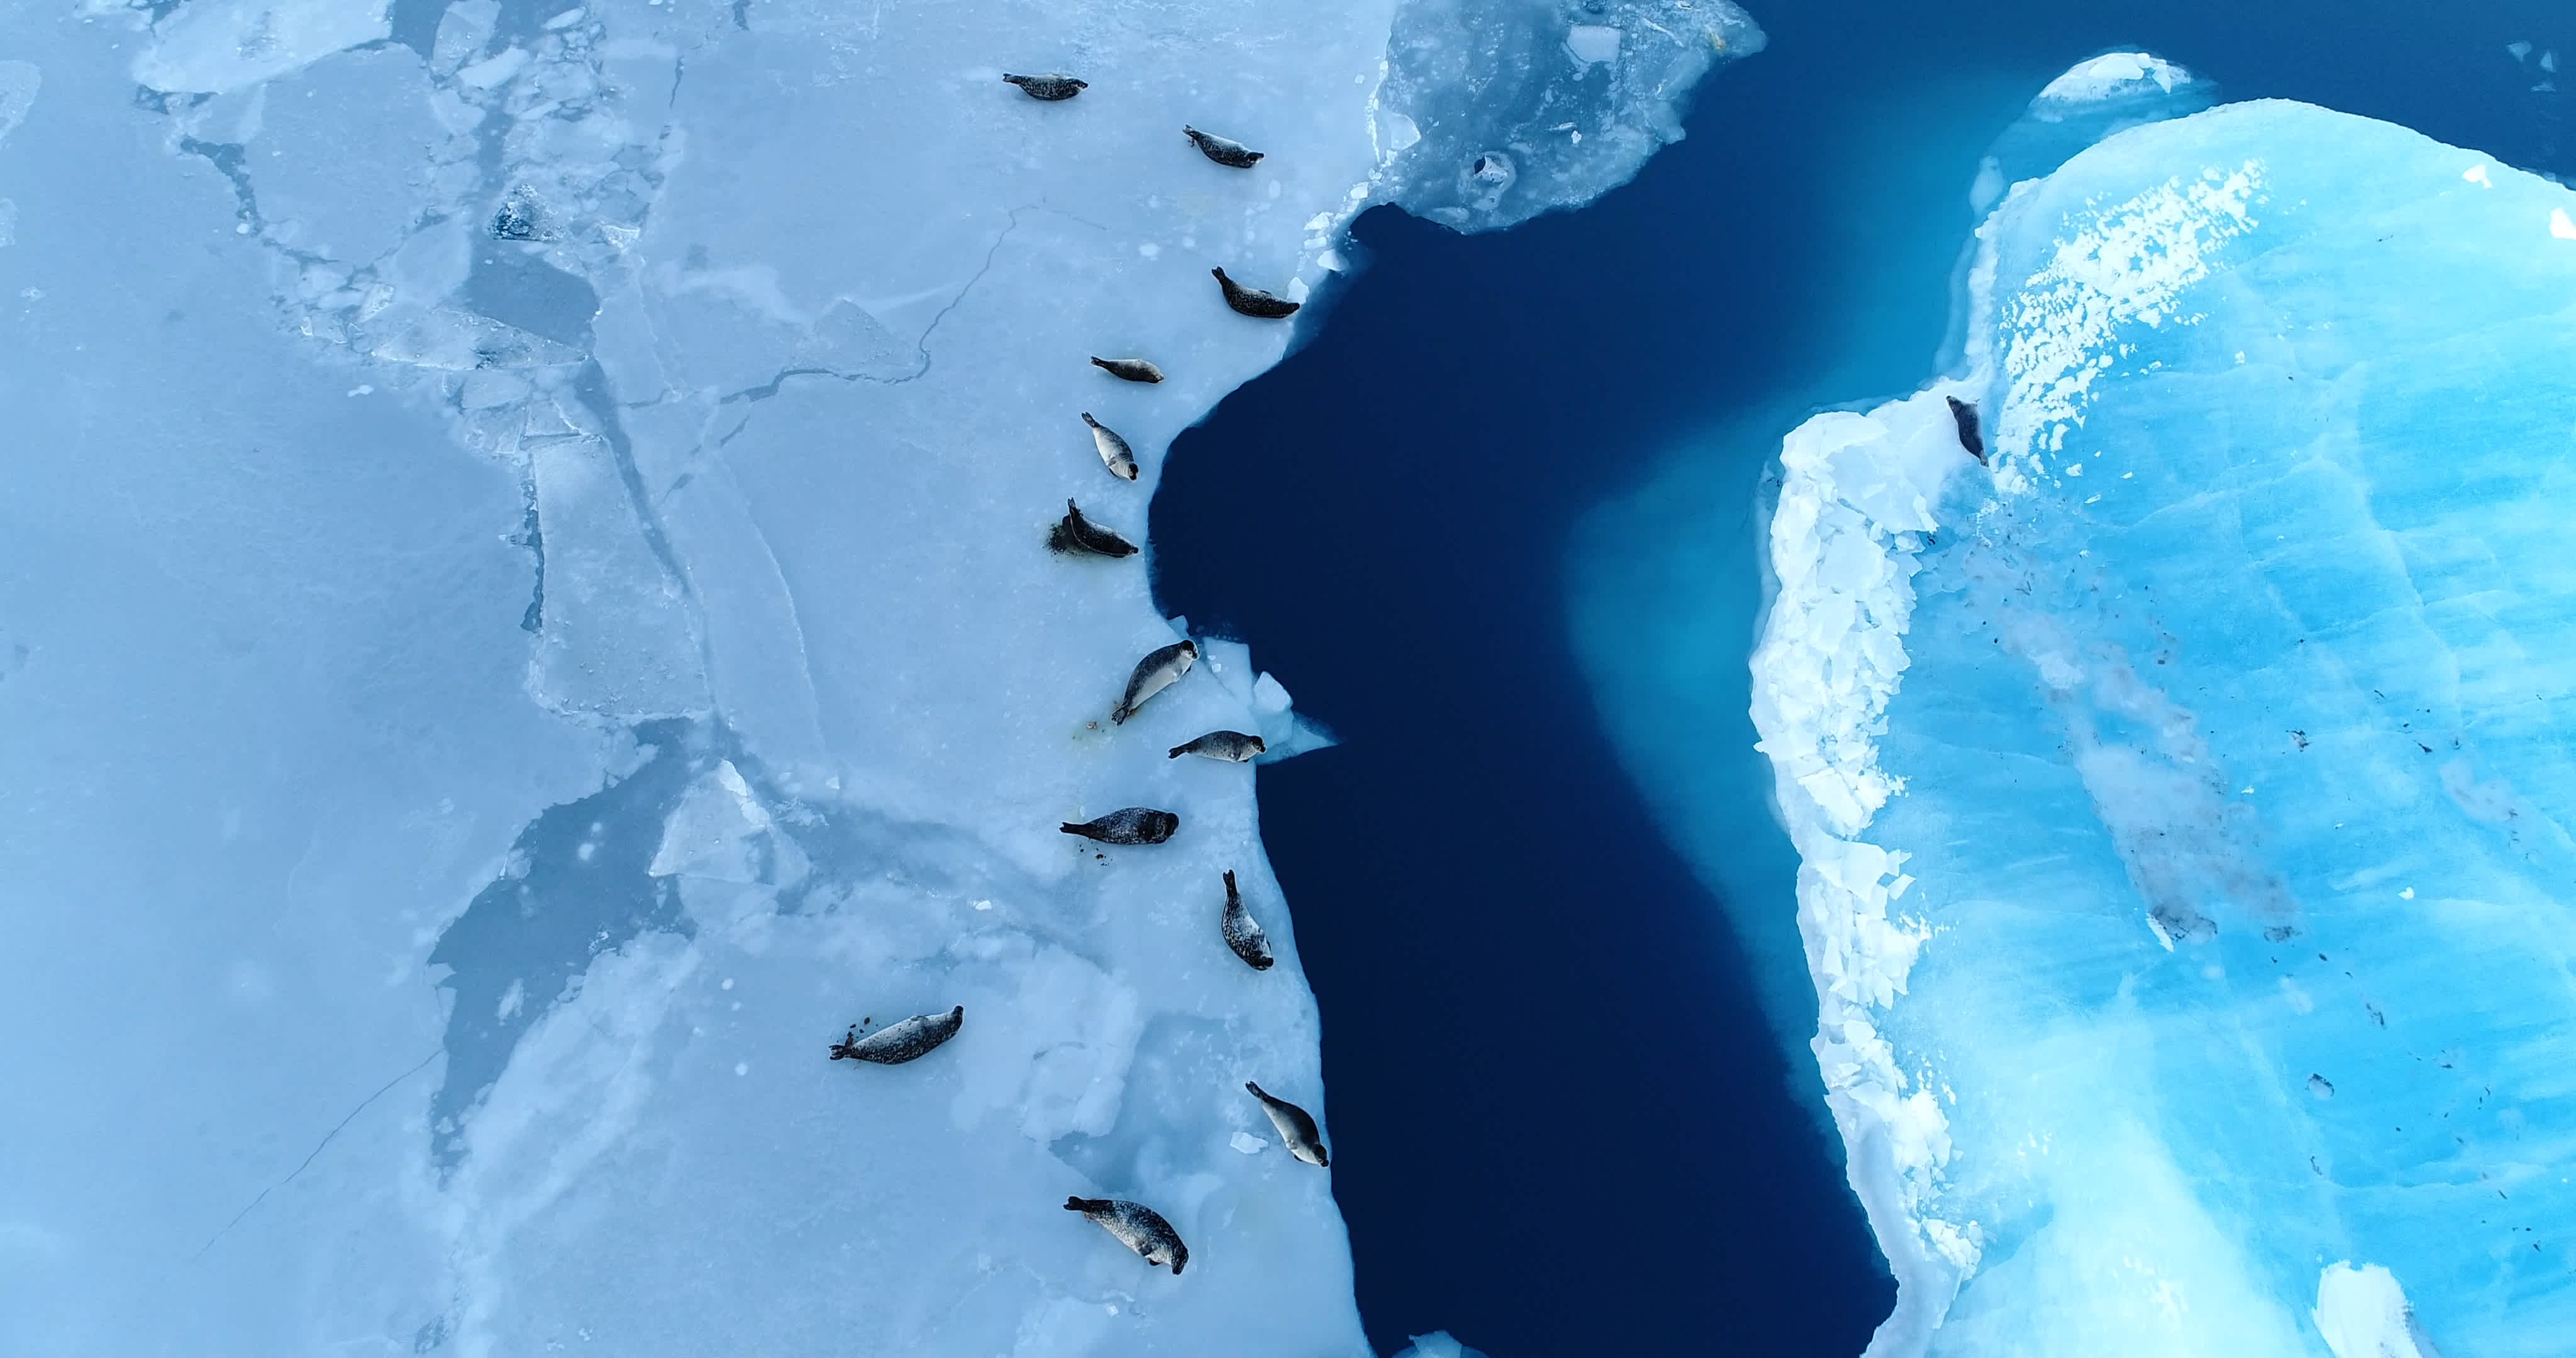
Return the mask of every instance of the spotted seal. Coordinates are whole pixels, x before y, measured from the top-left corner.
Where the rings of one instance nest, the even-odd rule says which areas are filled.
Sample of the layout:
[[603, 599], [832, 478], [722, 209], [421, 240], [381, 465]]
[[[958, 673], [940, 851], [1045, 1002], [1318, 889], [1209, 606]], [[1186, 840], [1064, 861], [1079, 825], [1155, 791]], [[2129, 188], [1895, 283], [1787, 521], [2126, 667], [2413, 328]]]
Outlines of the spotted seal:
[[1220, 266], [1211, 270], [1220, 285], [1226, 304], [1239, 314], [1260, 319], [1282, 319], [1292, 315], [1303, 305], [1262, 290], [1244, 287], [1232, 280]]
[[1171, 811], [1129, 806], [1083, 823], [1061, 823], [1060, 831], [1105, 844], [1126, 845], [1151, 845], [1166, 842], [1178, 828], [1179, 818]]
[[1144, 1259], [1150, 1265], [1169, 1265], [1175, 1277], [1182, 1273], [1190, 1254], [1171, 1224], [1158, 1213], [1136, 1202], [1108, 1199], [1088, 1199], [1070, 1195], [1064, 1205], [1065, 1210], [1082, 1213]]
[[834, 1060], [850, 1059], [890, 1065], [906, 1063], [922, 1057], [952, 1039], [962, 1028], [963, 1008], [960, 1004], [944, 1015], [921, 1015], [901, 1020], [861, 1039], [854, 1024], [843, 1040], [830, 1046], [830, 1057]]
[[1297, 1105], [1268, 1094], [1257, 1083], [1248, 1081], [1244, 1087], [1260, 1102], [1286, 1147], [1295, 1158], [1318, 1167], [1328, 1167], [1328, 1155], [1316, 1122], [1308, 1112]]

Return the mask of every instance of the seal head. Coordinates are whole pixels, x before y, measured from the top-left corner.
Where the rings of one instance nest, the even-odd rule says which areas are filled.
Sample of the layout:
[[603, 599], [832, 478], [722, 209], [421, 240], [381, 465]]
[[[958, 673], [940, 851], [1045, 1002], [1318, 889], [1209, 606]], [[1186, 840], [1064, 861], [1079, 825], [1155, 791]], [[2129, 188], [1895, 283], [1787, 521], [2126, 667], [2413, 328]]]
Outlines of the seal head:
[[1988, 464], [1988, 456], [1981, 432], [1979, 415], [1976, 407], [1953, 396], [1945, 396], [1947, 403], [1954, 420], [1960, 444], [1964, 450], [1973, 456], [1983, 465]]

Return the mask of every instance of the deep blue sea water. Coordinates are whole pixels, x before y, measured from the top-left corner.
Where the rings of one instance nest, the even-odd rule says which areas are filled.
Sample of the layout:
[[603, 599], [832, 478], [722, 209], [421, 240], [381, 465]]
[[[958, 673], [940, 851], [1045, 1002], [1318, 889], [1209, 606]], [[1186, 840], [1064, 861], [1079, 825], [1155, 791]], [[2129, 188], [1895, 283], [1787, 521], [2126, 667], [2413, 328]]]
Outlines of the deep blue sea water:
[[2557, 94], [2504, 49], [2519, 39], [2576, 59], [2576, 14], [2561, 0], [2481, 0], [2441, 7], [2387, 0], [2194, 0], [1971, 7], [1757, 2], [1772, 47], [1706, 82], [1684, 141], [1603, 202], [1490, 237], [1461, 237], [1380, 208], [1355, 230], [1373, 261], [1301, 352], [1234, 396], [1177, 444], [1154, 509], [1158, 595], [1200, 629], [1242, 637], [1343, 746], [1261, 770], [1262, 825], [1322, 1010], [1336, 1193], [1352, 1233], [1360, 1309], [1381, 1351], [1439, 1326], [1502, 1358], [1590, 1354], [1854, 1355], [1893, 1296], [1817, 1111], [1787, 843], [1768, 816], [1768, 771], [1752, 752], [1744, 667], [1759, 606], [1754, 491], [1782, 433], [1815, 408], [1862, 403], [1919, 385], [1943, 337], [1978, 157], [2044, 82], [2076, 61], [2112, 47], [2152, 49], [2218, 82], [2222, 98], [2289, 97], [2386, 119], [2542, 172], [2576, 173]]

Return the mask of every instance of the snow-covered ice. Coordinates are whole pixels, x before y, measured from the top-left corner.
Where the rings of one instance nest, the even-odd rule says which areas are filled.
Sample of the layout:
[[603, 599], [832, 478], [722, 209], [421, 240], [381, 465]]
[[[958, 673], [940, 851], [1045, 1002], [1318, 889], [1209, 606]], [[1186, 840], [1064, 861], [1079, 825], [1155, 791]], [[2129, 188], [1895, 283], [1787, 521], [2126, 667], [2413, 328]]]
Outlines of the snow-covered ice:
[[[2551, 229], [2576, 198], [2560, 186], [2394, 127], [2295, 104], [2262, 101], [2128, 129], [2009, 191], [1979, 233], [1960, 352], [1932, 388], [1866, 412], [1821, 414], [1787, 437], [1769, 555], [1779, 583], [1755, 665], [1755, 717], [1801, 857], [1800, 916], [1823, 1011], [1815, 1048], [1858, 1189], [1903, 1289], [1874, 1354], [2555, 1355], [2576, 1330], [2576, 1112], [2570, 746], [2555, 716], [2576, 683], [2576, 584], [2562, 547], [2576, 461], [2576, 247]], [[1961, 452], [1943, 400], [1953, 394], [1982, 406], [1991, 470]]]
[[[533, 1353], [1362, 1353], [1331, 1178], [1277, 1148], [1247, 1078], [1330, 1119], [1292, 918], [1262, 857], [1249, 768], [1164, 753], [1211, 728], [1259, 732], [1279, 758], [1327, 741], [1241, 643], [1205, 638], [1197, 670], [1121, 729], [1104, 720], [1134, 659], [1187, 630], [1153, 611], [1145, 562], [1057, 557], [1045, 542], [1065, 503], [1140, 543], [1167, 441], [1286, 350], [1297, 328], [1225, 311], [1209, 270], [1297, 298], [1329, 282], [1347, 220], [1384, 198], [1436, 206], [1462, 147], [1517, 147], [1536, 108], [1598, 133], [1520, 154], [1524, 182], [1454, 224], [1474, 228], [1577, 202], [1628, 177], [1711, 60], [1759, 45], [1749, 20], [1719, 5], [1689, 61], [1657, 47], [1655, 5], [1605, 10], [1619, 47], [1477, 48], [1495, 104], [1453, 88], [1397, 4], [828, 6], [800, 0], [198, 0], [128, 9], [96, 2], [0, 29], [0, 400], [13, 456], [0, 525], [0, 858], [14, 926], [0, 972], [12, 1116], [0, 1170], [0, 1352]], [[1060, 1204], [1070, 1194], [1138, 1199], [1170, 1218], [1192, 1250], [1186, 1277], [1152, 1269]], [[955, 1040], [899, 1067], [825, 1059], [846, 1025], [966, 1008]], [[1104, 848], [1055, 828], [1131, 804], [1179, 812], [1170, 844]], [[1254, 973], [1218, 937], [1229, 868], [1283, 965]], [[1080, 414], [1120, 430], [1144, 463], [1133, 485], [1105, 474]], [[1032, 101], [999, 77], [1064, 69], [1092, 82], [1078, 100]], [[1247, 171], [1196, 154], [1185, 121], [1268, 153]], [[1131, 386], [1088, 360], [1149, 356], [1170, 380]]]

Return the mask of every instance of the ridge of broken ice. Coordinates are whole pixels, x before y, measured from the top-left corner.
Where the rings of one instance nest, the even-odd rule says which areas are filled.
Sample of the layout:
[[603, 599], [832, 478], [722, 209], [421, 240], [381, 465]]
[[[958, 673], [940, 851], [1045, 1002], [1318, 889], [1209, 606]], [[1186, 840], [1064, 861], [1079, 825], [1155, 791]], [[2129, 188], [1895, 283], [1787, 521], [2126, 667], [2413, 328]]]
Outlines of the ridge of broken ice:
[[[1815, 1047], [1855, 1184], [1901, 1288], [1873, 1354], [2548, 1354], [2576, 1320], [2576, 1201], [2567, 1185], [2576, 1114], [2556, 1057], [2576, 1031], [2562, 967], [2535, 941], [2564, 935], [2569, 769], [2546, 714], [2565, 689], [2572, 590], [2555, 550], [2574, 397], [2564, 379], [2576, 249], [2552, 231], [2569, 191], [2399, 129], [2291, 103], [2248, 103], [2122, 132], [2010, 191], [1982, 228], [1953, 375], [1871, 412], [1818, 415], [1787, 438], [1769, 555], [1779, 583], [1755, 663], [1755, 716], [1802, 867], [1799, 914], [1823, 1011]], [[1991, 472], [1961, 451], [1942, 400], [1954, 394], [1983, 408]]]

